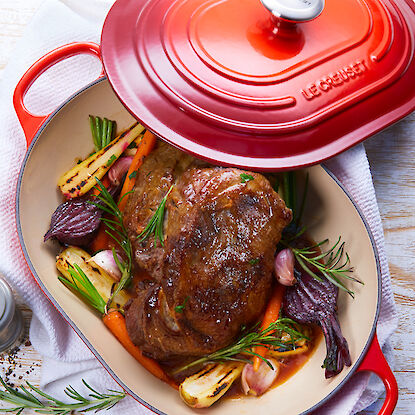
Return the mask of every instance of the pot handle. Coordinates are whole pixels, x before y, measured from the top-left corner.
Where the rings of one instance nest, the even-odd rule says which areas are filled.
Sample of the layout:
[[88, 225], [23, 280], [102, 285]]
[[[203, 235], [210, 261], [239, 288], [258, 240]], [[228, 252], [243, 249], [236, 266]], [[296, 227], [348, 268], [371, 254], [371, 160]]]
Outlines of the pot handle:
[[369, 371], [374, 373], [380, 377], [385, 385], [386, 395], [384, 403], [378, 415], [392, 415], [397, 403], [398, 397], [398, 387], [396, 379], [385, 358], [379, 344], [376, 333], [365, 357], [358, 368], [356, 372], [365, 371]]
[[37, 61], [27, 70], [18, 83], [14, 91], [13, 100], [14, 107], [22, 128], [23, 128], [28, 146], [38, 130], [50, 114], [41, 116], [35, 115], [28, 111], [24, 104], [24, 98], [27, 92], [35, 80], [45, 71], [55, 64], [65, 59], [81, 53], [85, 53], [93, 55], [100, 59], [100, 48], [98, 44], [90, 42], [76, 42], [56, 48], [42, 57]]

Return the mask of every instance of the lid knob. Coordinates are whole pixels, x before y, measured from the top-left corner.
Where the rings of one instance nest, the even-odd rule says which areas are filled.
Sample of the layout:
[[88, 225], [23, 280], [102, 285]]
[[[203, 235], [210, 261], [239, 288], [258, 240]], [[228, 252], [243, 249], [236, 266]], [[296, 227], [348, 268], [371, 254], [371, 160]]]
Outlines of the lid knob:
[[321, 14], [324, 7], [325, 0], [261, 0], [262, 4], [276, 17], [293, 23], [306, 22], [312, 20]]

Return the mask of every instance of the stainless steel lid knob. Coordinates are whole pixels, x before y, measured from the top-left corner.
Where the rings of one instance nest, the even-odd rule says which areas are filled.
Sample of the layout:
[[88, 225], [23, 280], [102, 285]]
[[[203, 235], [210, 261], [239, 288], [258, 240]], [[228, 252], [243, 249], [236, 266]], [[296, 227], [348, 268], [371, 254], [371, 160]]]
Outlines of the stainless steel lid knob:
[[17, 346], [22, 339], [23, 335], [23, 328], [24, 328], [22, 315], [16, 306], [13, 294], [8, 284], [0, 276], [0, 353], [8, 351]]
[[325, 4], [324, 0], [261, 0], [262, 4], [276, 17], [293, 23], [306, 22], [312, 20], [321, 14]]

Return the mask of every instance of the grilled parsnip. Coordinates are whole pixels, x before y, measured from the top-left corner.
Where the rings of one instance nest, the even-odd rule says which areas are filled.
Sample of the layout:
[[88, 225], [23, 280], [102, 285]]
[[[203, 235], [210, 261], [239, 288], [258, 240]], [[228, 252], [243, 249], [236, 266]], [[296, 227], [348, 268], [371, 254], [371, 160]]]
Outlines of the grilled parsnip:
[[[57, 256], [56, 263], [57, 269], [68, 279], [72, 282], [72, 278], [68, 270], [70, 266], [78, 265], [86, 275], [94, 286], [105, 302], [108, 301], [111, 295], [115, 281], [108, 273], [92, 261], [90, 261], [91, 257], [88, 253], [78, 247], [70, 246], [63, 251]], [[111, 308], [122, 308], [131, 297], [125, 290], [121, 290], [115, 297], [111, 305]]]
[[80, 163], [76, 165], [59, 179], [58, 184], [61, 191], [66, 198], [72, 198], [81, 196], [87, 193], [90, 189], [96, 185], [96, 178], [101, 179], [112, 165], [135, 139], [141, 134], [144, 128], [141, 124], [135, 123], [112, 141], [108, 145], [92, 155]]
[[183, 400], [190, 406], [194, 408], [205, 408], [210, 406], [222, 397], [230, 387], [234, 381], [240, 377], [244, 364], [239, 362], [228, 362], [224, 363], [207, 365], [197, 373], [185, 379], [181, 384], [179, 388], [180, 394]]

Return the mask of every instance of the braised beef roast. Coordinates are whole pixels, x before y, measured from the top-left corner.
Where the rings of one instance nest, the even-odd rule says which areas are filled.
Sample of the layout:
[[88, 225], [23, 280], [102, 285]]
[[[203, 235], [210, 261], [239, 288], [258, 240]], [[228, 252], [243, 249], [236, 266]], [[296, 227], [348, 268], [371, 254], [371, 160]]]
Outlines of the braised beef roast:
[[[144, 162], [138, 173], [134, 190], [129, 197], [125, 212], [125, 224], [134, 247], [135, 258], [139, 266], [147, 270], [152, 279], [139, 284], [136, 298], [127, 306], [126, 319], [128, 332], [133, 342], [149, 355], [160, 360], [181, 356], [195, 356], [210, 353], [230, 343], [239, 333], [242, 326], [251, 324], [258, 320], [268, 300], [271, 286], [274, 254], [283, 229], [291, 220], [291, 213], [265, 177], [260, 174], [229, 168], [212, 167], [161, 142], [158, 147]], [[164, 226], [164, 246], [152, 235], [143, 241], [138, 237], [173, 184], [166, 203]]]

